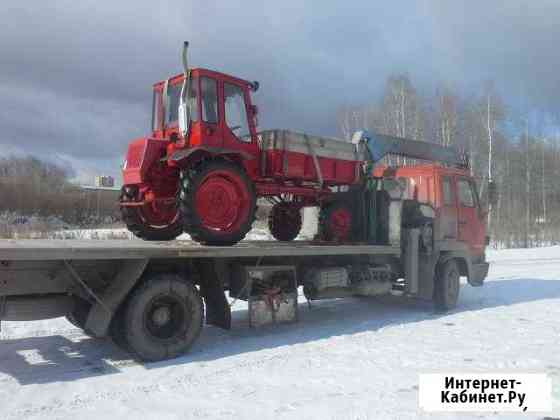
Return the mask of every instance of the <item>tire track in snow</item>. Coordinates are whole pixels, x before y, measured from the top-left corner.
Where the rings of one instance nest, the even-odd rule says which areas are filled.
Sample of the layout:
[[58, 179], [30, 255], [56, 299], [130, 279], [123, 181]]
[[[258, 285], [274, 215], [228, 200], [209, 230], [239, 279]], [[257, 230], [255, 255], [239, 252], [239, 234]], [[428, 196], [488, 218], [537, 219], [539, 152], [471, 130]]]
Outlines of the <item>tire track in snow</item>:
[[21, 419], [39, 415], [43, 416], [58, 411], [73, 411], [86, 409], [95, 403], [102, 401], [126, 401], [136, 398], [140, 395], [151, 395], [155, 393], [165, 393], [183, 388], [187, 386], [193, 387], [206, 385], [209, 380], [229, 375], [242, 369], [247, 370], [257, 369], [270, 362], [278, 362], [289, 358], [289, 354], [279, 354], [257, 359], [253, 359], [233, 364], [230, 366], [222, 368], [203, 375], [198, 375], [195, 373], [191, 373], [172, 378], [167, 379], [154, 384], [133, 386], [124, 390], [99, 391], [89, 395], [75, 395], [72, 400], [68, 401], [54, 400], [52, 404], [44, 405], [32, 406], [25, 408], [21, 408], [7, 414], [4, 420]]
[[[86, 409], [102, 401], [120, 401], [124, 402], [136, 398], [140, 395], [148, 396], [159, 393], [166, 393], [189, 387], [207, 386], [208, 381], [218, 378], [225, 377], [241, 370], [245, 372], [263, 367], [272, 362], [276, 368], [281, 363], [289, 360], [293, 357], [290, 353], [284, 352], [280, 354], [264, 355], [255, 360], [255, 353], [249, 353], [249, 358], [205, 374], [199, 374], [200, 370], [175, 377], [165, 379], [153, 384], [132, 386], [122, 390], [100, 391], [87, 395], [75, 395], [72, 400], [64, 401], [57, 399], [48, 404], [24, 407], [7, 414], [3, 420], [22, 419], [39, 415], [43, 416], [60, 411], [67, 412]], [[324, 355], [319, 358], [324, 361], [325, 354], [331, 350], [329, 345], [321, 341], [306, 344], [306, 348], [300, 350], [298, 356], [306, 359], [315, 358], [320, 354]], [[112, 362], [104, 367], [126, 367], [143, 366], [139, 363], [130, 361]], [[355, 335], [345, 335], [344, 339], [348, 342], [358, 342], [364, 339], [360, 333]], [[156, 362], [145, 365], [157, 366], [157, 364], [166, 362]], [[69, 374], [73, 372], [71, 368], [64, 373]], [[90, 370], [96, 368], [89, 365]], [[201, 370], [210, 365], [206, 364]], [[103, 368], [101, 362], [98, 367]], [[126, 370], [119, 373], [126, 374]]]

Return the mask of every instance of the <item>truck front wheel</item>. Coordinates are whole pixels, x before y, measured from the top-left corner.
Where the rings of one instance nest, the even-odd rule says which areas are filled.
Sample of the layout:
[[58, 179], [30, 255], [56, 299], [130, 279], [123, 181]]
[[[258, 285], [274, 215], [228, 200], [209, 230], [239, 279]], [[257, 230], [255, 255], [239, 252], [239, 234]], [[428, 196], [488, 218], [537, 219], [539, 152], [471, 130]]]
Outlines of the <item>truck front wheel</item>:
[[176, 357], [188, 351], [201, 332], [203, 323], [204, 312], [202, 299], [194, 285], [178, 276], [169, 274], [160, 274], [144, 281], [130, 296], [122, 313], [122, 337], [130, 350], [137, 354], [140, 359], [148, 361], [156, 361]]
[[437, 270], [434, 288], [434, 303], [437, 310], [444, 311], [452, 310], [456, 306], [458, 299], [460, 287], [460, 272], [457, 263], [454, 259], [451, 259], [442, 264]]
[[182, 170], [179, 201], [183, 220], [185, 232], [190, 234], [193, 240], [208, 245], [232, 245], [243, 239], [251, 228], [255, 218], [256, 204], [256, 196], [253, 184], [244, 171], [236, 164], [223, 160], [215, 160], [200, 164], [197, 168]]

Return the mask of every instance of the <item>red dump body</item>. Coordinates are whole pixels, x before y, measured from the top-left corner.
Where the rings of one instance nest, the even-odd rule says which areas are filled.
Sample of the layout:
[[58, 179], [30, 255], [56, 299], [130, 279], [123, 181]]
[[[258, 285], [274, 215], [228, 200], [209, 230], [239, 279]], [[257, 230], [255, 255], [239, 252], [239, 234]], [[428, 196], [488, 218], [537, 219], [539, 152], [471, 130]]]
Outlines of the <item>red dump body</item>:
[[286, 130], [271, 130], [259, 133], [259, 148], [262, 155], [261, 166], [261, 172], [264, 176], [301, 182], [322, 182], [327, 185], [342, 185], [353, 184], [359, 180], [361, 166], [364, 160], [364, 153], [351, 143], [333, 139], [308, 135]]

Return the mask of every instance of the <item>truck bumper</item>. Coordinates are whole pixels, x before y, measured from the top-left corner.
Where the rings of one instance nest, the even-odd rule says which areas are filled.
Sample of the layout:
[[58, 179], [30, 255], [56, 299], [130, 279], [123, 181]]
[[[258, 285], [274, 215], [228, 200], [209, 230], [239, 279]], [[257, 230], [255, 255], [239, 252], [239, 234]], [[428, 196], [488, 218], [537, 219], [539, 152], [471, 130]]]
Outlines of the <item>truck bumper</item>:
[[470, 285], [476, 287], [483, 286], [484, 281], [487, 276], [489, 269], [489, 263], [485, 262], [476, 264], [472, 264], [472, 268], [471, 275], [468, 280]]

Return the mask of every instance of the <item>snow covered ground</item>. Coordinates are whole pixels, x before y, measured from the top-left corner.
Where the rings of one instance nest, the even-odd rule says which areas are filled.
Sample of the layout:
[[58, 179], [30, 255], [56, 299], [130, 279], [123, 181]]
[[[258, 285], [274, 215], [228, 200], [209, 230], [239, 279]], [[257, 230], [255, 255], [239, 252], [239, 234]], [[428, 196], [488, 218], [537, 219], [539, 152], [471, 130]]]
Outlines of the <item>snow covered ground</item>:
[[458, 308], [447, 315], [434, 313], [429, 304], [392, 298], [334, 300], [300, 305], [300, 323], [253, 331], [248, 328], [245, 304], [236, 304], [233, 329], [229, 332], [208, 326], [190, 354], [174, 360], [142, 365], [131, 360], [108, 341], [88, 338], [63, 319], [23, 323], [3, 323], [0, 339], [0, 419], [117, 419], [121, 418], [162, 419], [208, 418], [217, 419], [355, 419], [478, 418], [543, 418], [544, 414], [516, 415], [491, 413], [433, 416], [418, 410], [418, 374], [424, 372], [546, 372], [553, 380], [554, 412], [545, 415], [560, 418], [560, 247], [530, 250], [510, 250], [490, 252], [491, 271], [483, 289], [463, 285]]

